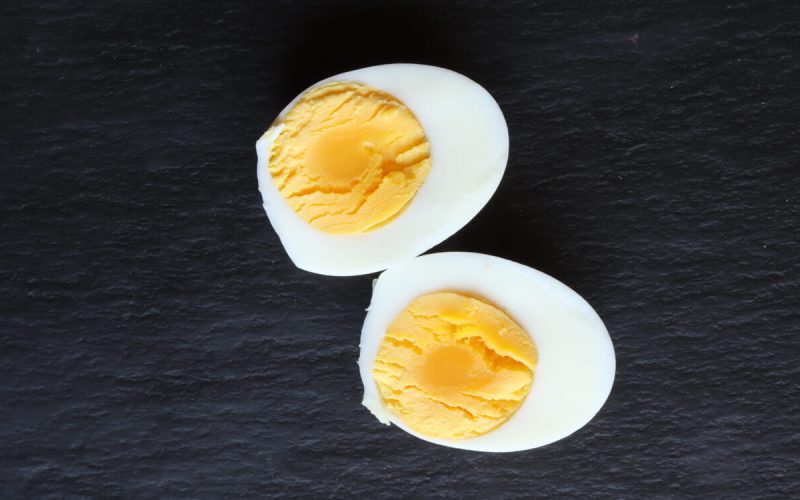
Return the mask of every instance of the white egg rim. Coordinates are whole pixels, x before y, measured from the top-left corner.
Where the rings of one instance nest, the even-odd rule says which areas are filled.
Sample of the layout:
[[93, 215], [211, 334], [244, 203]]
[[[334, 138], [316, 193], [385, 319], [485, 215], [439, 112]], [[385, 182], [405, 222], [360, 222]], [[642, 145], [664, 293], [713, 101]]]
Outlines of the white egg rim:
[[[435, 444], [467, 450], [489, 452], [509, 452], [526, 450], [543, 446], [567, 437], [590, 422], [604, 405], [612, 389], [616, 367], [614, 347], [605, 325], [591, 306], [577, 293], [553, 277], [524, 265], [494, 256], [463, 252], [450, 252], [425, 255], [390, 268], [375, 281], [372, 298], [362, 330], [358, 365], [364, 389], [363, 404], [383, 423], [392, 423], [412, 435]], [[409, 428], [385, 407], [371, 372], [380, 342], [391, 321], [417, 296], [445, 289], [464, 291], [485, 298], [505, 311], [530, 334], [537, 346], [539, 358], [531, 390], [517, 412], [507, 421], [488, 433], [464, 440], [437, 439], [422, 435]], [[555, 313], [570, 324], [584, 329], [557, 332], [557, 336], [568, 336], [575, 353], [555, 344], [567, 342], [543, 331], [539, 327], [548, 322], [542, 319]], [[568, 385], [582, 384], [582, 394], [555, 394], [553, 383]], [[526, 289], [527, 296], [507, 297], [514, 284]], [[586, 370], [587, 357], [594, 362], [592, 374]], [[525, 432], [537, 424], [541, 432]], [[556, 415], [565, 411], [570, 417], [566, 420]], [[546, 382], [550, 386], [546, 391], [541, 388]], [[583, 414], [576, 417], [575, 410]]]
[[[508, 158], [509, 140], [507, 124], [499, 105], [484, 88], [466, 76], [440, 67], [404, 63], [374, 66], [347, 72], [321, 80], [302, 92], [283, 109], [273, 124], [256, 143], [258, 184], [265, 212], [289, 256], [297, 267], [318, 274], [337, 276], [362, 275], [384, 270], [396, 263], [419, 255], [456, 233], [478, 214], [495, 192], [504, 174]], [[281, 130], [280, 121], [303, 94], [310, 89], [332, 81], [351, 81], [365, 84], [389, 93], [408, 106], [421, 124], [431, 146], [432, 169], [428, 176], [407, 207], [388, 224], [362, 235], [331, 235], [313, 228], [300, 218], [285, 201], [275, 186], [268, 171], [270, 147]], [[485, 147], [468, 155], [465, 148], [455, 148], [456, 143], [473, 144], [480, 140]], [[469, 101], [472, 107], [462, 106]]]

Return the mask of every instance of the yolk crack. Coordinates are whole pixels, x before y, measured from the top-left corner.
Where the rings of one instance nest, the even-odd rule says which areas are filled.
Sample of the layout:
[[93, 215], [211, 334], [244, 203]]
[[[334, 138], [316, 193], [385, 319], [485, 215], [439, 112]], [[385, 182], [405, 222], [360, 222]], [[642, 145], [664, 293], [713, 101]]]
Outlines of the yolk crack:
[[312, 89], [303, 94], [280, 123], [283, 128], [271, 147], [269, 169], [276, 187], [293, 210], [314, 228], [333, 234], [358, 234], [368, 232], [392, 220], [410, 203], [430, 171], [431, 164], [429, 143], [419, 122], [408, 107], [388, 93], [355, 82], [331, 82]]
[[530, 390], [537, 361], [536, 348], [530, 336], [504, 312], [485, 301], [457, 292], [437, 292], [417, 297], [391, 323], [380, 346], [372, 373], [386, 406], [413, 430], [432, 437], [458, 439], [481, 435], [505, 423], [521, 405]]

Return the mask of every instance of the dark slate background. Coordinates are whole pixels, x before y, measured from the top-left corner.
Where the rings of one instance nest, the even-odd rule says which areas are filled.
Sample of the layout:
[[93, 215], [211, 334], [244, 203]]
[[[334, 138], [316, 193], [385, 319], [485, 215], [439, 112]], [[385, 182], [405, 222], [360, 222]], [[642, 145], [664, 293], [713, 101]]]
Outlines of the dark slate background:
[[[800, 4], [792, 1], [540, 2], [188, 2], [64, 1], [0, 4], [0, 134], [2, 235], [0, 252], [0, 489], [2, 498], [221, 498], [250, 497], [601, 498], [800, 497], [800, 209]], [[343, 70], [397, 61], [439, 64], [463, 73], [484, 85], [499, 100], [511, 130], [511, 156], [506, 176], [491, 203], [467, 228], [436, 249], [493, 253], [541, 269], [581, 292], [605, 320], [616, 347], [618, 370], [612, 395], [596, 419], [568, 439], [541, 449], [513, 454], [480, 454], [437, 447], [381, 425], [361, 406], [356, 347], [373, 277], [331, 278], [295, 270], [262, 212], [256, 185], [254, 142], [281, 108], [309, 83]]]

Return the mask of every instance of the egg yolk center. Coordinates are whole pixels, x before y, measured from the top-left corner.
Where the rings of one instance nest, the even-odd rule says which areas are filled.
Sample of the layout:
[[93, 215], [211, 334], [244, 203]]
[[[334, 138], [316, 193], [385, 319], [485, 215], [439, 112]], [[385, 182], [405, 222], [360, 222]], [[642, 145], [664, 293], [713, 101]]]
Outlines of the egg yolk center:
[[380, 345], [373, 370], [373, 376], [385, 405], [407, 426], [418, 433], [435, 438], [460, 439], [478, 436], [494, 429], [505, 422], [518, 410], [531, 388], [538, 358], [536, 348], [530, 336], [505, 312], [484, 300], [463, 293], [450, 291], [430, 293], [416, 298], [390, 324]]
[[309, 172], [316, 177], [329, 177], [336, 180], [346, 180], [360, 177], [364, 172], [380, 164], [382, 158], [370, 140], [372, 130], [365, 128], [348, 127], [326, 134], [321, 134], [311, 146], [309, 150], [307, 159]]
[[432, 351], [424, 361], [422, 377], [427, 386], [434, 386], [443, 387], [463, 385], [468, 381], [473, 373], [473, 369], [476, 365], [475, 357], [468, 349], [455, 345], [447, 345]]
[[375, 229], [392, 220], [410, 203], [431, 169], [430, 146], [420, 123], [407, 106], [390, 94], [359, 83], [349, 82], [332, 82], [314, 88], [303, 94], [276, 126], [283, 126], [271, 147], [269, 170], [275, 185], [285, 200], [298, 216], [316, 229], [333, 234], [361, 234]]

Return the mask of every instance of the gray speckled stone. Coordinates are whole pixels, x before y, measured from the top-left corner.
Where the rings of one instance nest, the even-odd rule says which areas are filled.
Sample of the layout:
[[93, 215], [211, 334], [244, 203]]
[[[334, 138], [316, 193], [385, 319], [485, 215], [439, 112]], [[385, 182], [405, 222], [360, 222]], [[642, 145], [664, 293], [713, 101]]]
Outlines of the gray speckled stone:
[[[264, 497], [587, 498], [784, 498], [800, 496], [800, 251], [799, 10], [797, 2], [418, 2], [159, 2], [79, 1], [0, 3], [0, 235], [0, 490], [3, 498], [205, 498]], [[478, 454], [436, 447], [379, 424], [361, 405], [356, 346], [372, 277], [330, 278], [299, 272], [290, 263], [263, 215], [256, 187], [254, 141], [295, 93], [324, 76], [369, 64], [398, 61], [433, 63], [465, 73], [493, 92], [506, 114], [511, 132], [511, 157], [506, 177], [493, 201], [469, 226], [437, 249], [489, 252], [536, 267], [567, 283], [589, 300], [605, 320], [617, 348], [618, 375], [611, 397], [596, 419], [570, 438], [541, 449], [509, 455]]]

